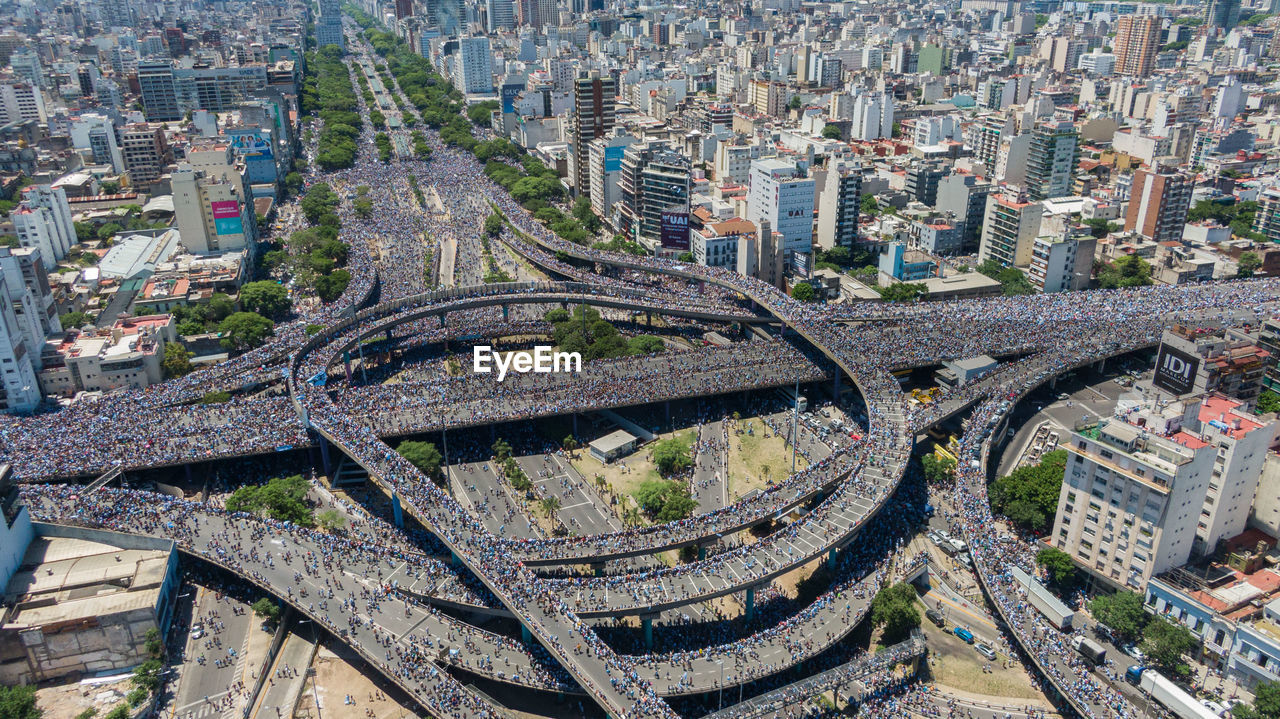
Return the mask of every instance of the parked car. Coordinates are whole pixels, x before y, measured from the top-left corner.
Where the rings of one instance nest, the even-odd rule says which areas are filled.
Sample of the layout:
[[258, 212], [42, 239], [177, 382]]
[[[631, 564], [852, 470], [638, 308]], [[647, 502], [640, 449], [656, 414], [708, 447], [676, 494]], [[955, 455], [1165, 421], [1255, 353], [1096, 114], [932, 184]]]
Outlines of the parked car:
[[1122, 652], [1140, 662], [1144, 662], [1146, 658], [1145, 653], [1135, 644], [1130, 643], [1120, 647]]
[[989, 660], [995, 660], [997, 655], [993, 648], [984, 643], [977, 643], [975, 646], [975, 650], [980, 654]]
[[926, 617], [938, 627], [943, 627], [945, 623], [945, 619], [943, 615], [939, 610], [932, 608], [926, 610]]
[[196, 640], [201, 639], [204, 635], [204, 629], [202, 625], [198, 624], [193, 626], [191, 633], [191, 639]]
[[953, 634], [957, 637], [968, 643], [973, 644], [974, 642], [974, 635], [968, 630], [961, 627], [957, 627], [953, 630]]

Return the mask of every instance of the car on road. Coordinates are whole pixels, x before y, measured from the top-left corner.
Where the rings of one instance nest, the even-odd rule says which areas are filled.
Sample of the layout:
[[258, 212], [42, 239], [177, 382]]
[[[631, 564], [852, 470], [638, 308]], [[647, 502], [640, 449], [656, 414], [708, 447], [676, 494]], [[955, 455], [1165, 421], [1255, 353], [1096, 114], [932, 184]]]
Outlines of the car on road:
[[1201, 703], [1204, 707], [1218, 716], [1221, 717], [1226, 714], [1227, 708], [1222, 704], [1216, 701], [1208, 699], [1202, 699]]
[[196, 640], [201, 639], [204, 635], [204, 629], [202, 625], [198, 624], [193, 626], [191, 633], [191, 639]]
[[980, 654], [989, 660], [995, 660], [997, 655], [993, 648], [984, 643], [977, 643], [975, 646], [975, 650]]
[[962, 627], [957, 627], [953, 630], [953, 634], [957, 637], [970, 644], [974, 644], [974, 635], [968, 630]]
[[1120, 646], [1122, 652], [1140, 662], [1145, 661], [1147, 655], [1136, 645], [1131, 643]]
[[937, 609], [931, 608], [926, 610], [926, 617], [938, 627], [943, 627], [945, 623], [945, 619], [942, 613]]
[[1066, 392], [1058, 394], [1057, 399], [1060, 400], [1065, 400], [1069, 399], [1070, 395]]

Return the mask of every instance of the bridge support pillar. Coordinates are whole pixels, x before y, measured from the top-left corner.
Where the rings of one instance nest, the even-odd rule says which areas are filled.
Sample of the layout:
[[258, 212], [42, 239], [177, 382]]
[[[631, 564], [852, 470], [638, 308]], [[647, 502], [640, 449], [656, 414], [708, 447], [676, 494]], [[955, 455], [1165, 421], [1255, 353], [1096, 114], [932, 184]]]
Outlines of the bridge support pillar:
[[389, 343], [392, 339], [392, 329], [388, 328], [385, 333], [385, 340]]
[[1105, 371], [1105, 358], [1098, 360], [1097, 367], [1097, 371], [1100, 373]]
[[193, 475], [190, 464], [184, 464], [185, 476], [187, 482], [190, 483], [193, 481]]
[[671, 425], [670, 400], [664, 402], [666, 421], [669, 428]]
[[496, 429], [494, 425], [490, 423], [490, 436], [491, 442], [496, 442]]
[[1056, 388], [1057, 377], [1055, 376], [1050, 379], [1049, 384], [1049, 388], [1052, 390]]
[[349, 350], [344, 350], [343, 357], [345, 377], [349, 385], [352, 381], [351, 362], [351, 356]]
[[509, 318], [509, 305], [503, 303], [502, 308], [503, 320], [508, 322]]
[[439, 327], [444, 327], [446, 323], [446, 313], [442, 312], [439, 316]]
[[403, 529], [404, 525], [403, 520], [403, 510], [398, 493], [392, 493], [392, 506], [394, 523], [399, 528]]
[[698, 545], [697, 550], [697, 555], [698, 561], [703, 561], [706, 559], [707, 549], [707, 545]]
[[652, 315], [651, 311], [646, 311], [645, 316], [646, 314], [646, 324], [652, 328]]
[[746, 605], [744, 618], [746, 622], [750, 623], [754, 619], [755, 601], [755, 587], [749, 587], [746, 591]]
[[706, 284], [705, 281], [699, 281], [699, 293], [701, 294], [705, 293], [705, 288]]
[[527, 644], [532, 642], [532, 636], [530, 632], [527, 627], [522, 624], [521, 627], [521, 640]]
[[833, 388], [834, 399], [837, 404], [839, 403], [841, 390], [841, 371], [838, 365], [835, 370]]
[[317, 435], [321, 453], [322, 467], [326, 476], [332, 476], [331, 471], [331, 465], [328, 444], [323, 435]]
[[451, 559], [451, 563], [455, 566], [461, 566], [462, 562], [459, 556], [456, 553], [452, 552], [450, 554]]
[[831, 547], [828, 552], [827, 563], [828, 569], [834, 570], [836, 565], [838, 555], [837, 548]]
[[578, 434], [577, 417], [576, 413], [572, 415], [572, 429], [575, 439]]
[[651, 650], [653, 647], [653, 621], [651, 617], [643, 617], [641, 618], [644, 634], [645, 648]]
[[785, 337], [787, 325], [783, 321], [780, 325], [778, 333], [779, 338]]

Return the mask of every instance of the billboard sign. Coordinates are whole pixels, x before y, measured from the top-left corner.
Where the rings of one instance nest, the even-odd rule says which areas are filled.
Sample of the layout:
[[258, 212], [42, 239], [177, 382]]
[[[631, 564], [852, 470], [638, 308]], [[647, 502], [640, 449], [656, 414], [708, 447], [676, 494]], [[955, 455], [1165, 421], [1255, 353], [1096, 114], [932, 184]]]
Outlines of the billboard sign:
[[795, 275], [805, 278], [810, 278], [812, 271], [811, 262], [812, 254], [791, 250], [790, 253], [790, 265]]
[[690, 250], [689, 227], [689, 212], [683, 208], [672, 208], [661, 212], [661, 228], [660, 233], [662, 248], [683, 252]]
[[624, 146], [618, 146], [616, 147], [606, 147], [604, 150], [604, 170], [608, 172], [620, 171], [626, 147]]
[[240, 207], [237, 201], [232, 200], [230, 201], [215, 201], [211, 203], [212, 214], [215, 220], [233, 218], [240, 218]]
[[501, 108], [503, 114], [510, 114], [515, 112], [514, 104], [520, 93], [525, 89], [523, 84], [508, 83], [501, 86]]
[[1200, 362], [1199, 358], [1161, 343], [1153, 380], [1153, 385], [1175, 395], [1184, 395], [1190, 393], [1193, 389]]

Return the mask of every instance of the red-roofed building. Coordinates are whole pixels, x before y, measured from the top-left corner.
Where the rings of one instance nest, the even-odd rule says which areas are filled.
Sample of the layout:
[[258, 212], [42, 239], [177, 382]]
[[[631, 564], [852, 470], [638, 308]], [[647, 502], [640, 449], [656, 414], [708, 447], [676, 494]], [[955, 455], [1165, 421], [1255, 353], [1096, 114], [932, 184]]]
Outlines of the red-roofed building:
[[87, 333], [71, 330], [46, 345], [46, 363], [38, 376], [45, 395], [73, 396], [82, 391], [108, 391], [123, 387], [140, 389], [164, 380], [162, 364], [165, 343], [177, 340], [173, 316], [165, 314], [119, 319], [109, 330], [101, 329]]

